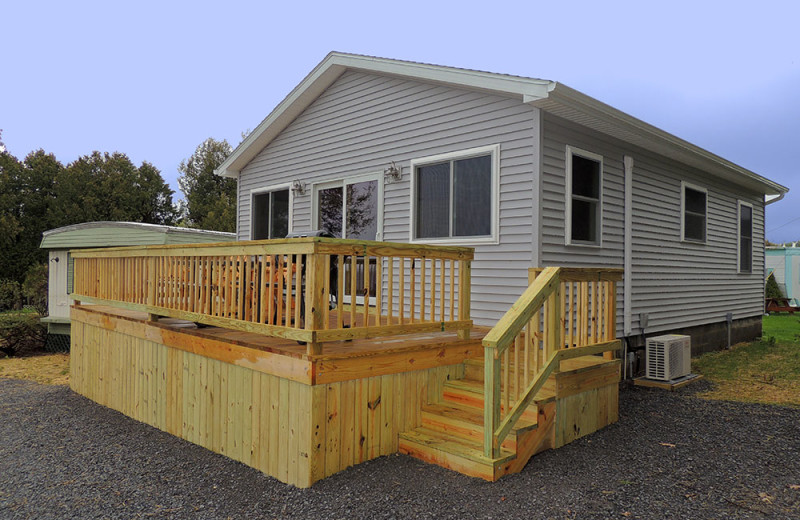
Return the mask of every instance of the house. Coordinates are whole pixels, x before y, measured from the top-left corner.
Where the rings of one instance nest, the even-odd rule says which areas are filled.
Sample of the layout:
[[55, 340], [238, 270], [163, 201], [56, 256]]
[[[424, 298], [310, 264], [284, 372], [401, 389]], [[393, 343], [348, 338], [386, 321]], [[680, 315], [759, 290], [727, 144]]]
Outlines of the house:
[[800, 306], [800, 247], [797, 247], [797, 243], [790, 243], [777, 246], [766, 246], [766, 268], [772, 271], [776, 281], [789, 301], [792, 306]]
[[68, 251], [72, 249], [113, 247], [117, 246], [152, 245], [229, 242], [235, 239], [235, 234], [133, 222], [117, 222], [101, 221], [71, 225], [44, 231], [40, 248], [49, 250], [48, 315], [40, 321], [48, 325], [48, 345], [62, 345], [65, 350], [69, 344], [70, 324], [70, 300], [68, 295], [72, 292], [73, 282], [73, 261]]
[[[763, 296], [765, 199], [776, 200], [788, 189], [556, 82], [332, 52], [244, 141], [216, 172], [238, 179], [237, 242], [75, 250], [70, 383], [74, 391], [138, 420], [239, 461], [287, 483], [304, 487], [368, 459], [399, 452], [489, 481], [522, 470], [536, 453], [559, 447], [617, 421], [622, 344], [635, 348], [646, 334], [683, 330], [692, 334], [696, 348], [714, 347], [717, 333], [727, 341], [726, 316], [734, 315], [734, 340], [759, 334]], [[314, 230], [326, 230], [341, 238], [320, 237]]]
[[669, 331], [692, 335], [694, 352], [723, 346], [727, 342], [726, 315], [732, 312], [734, 342], [760, 336], [764, 289], [764, 207], [789, 189], [558, 82], [332, 52], [278, 105], [217, 170], [217, 174], [238, 179], [238, 240], [281, 237], [283, 232], [327, 228], [338, 237], [475, 247], [471, 311], [475, 324], [493, 326], [527, 285], [528, 268], [550, 266], [624, 268], [624, 282], [618, 287], [617, 332], [632, 347], [641, 346], [644, 336]]

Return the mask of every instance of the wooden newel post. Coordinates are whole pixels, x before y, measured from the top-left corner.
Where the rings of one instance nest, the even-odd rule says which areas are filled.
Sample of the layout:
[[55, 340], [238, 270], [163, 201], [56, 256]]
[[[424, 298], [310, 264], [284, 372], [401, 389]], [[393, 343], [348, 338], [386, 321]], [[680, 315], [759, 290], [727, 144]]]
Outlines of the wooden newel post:
[[501, 384], [500, 373], [501, 368], [500, 361], [496, 347], [484, 347], [485, 362], [484, 367], [484, 452], [485, 457], [494, 458], [499, 457], [499, 446], [496, 445], [494, 433], [499, 425], [500, 421], [500, 399], [501, 393], [500, 382]]
[[[466, 321], [470, 320], [471, 312], [471, 261], [462, 259], [459, 263], [459, 272], [458, 315], [459, 321]], [[459, 330], [458, 335], [460, 339], [467, 339], [470, 337], [471, 327], [469, 326]]]
[[[324, 326], [325, 307], [328, 303], [325, 292], [325, 262], [323, 256], [317, 253], [312, 253], [307, 256], [305, 288], [306, 293], [305, 298], [305, 330], [311, 332], [322, 330]], [[317, 341], [307, 341], [307, 355], [322, 354], [322, 344]]]

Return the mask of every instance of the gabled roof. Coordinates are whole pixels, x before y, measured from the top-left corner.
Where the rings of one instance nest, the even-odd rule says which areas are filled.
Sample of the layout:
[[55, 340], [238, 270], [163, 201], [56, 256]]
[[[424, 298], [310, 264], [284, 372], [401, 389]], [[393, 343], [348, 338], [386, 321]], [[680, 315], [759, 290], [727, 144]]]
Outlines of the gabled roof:
[[787, 188], [725, 159], [558, 82], [420, 63], [332, 52], [280, 103], [216, 170], [217, 174], [228, 177], [236, 177], [249, 162], [347, 70], [353, 70], [435, 83], [460, 88], [519, 98], [521, 102], [530, 104], [558, 116], [691, 166], [754, 191], [774, 196], [789, 192]]

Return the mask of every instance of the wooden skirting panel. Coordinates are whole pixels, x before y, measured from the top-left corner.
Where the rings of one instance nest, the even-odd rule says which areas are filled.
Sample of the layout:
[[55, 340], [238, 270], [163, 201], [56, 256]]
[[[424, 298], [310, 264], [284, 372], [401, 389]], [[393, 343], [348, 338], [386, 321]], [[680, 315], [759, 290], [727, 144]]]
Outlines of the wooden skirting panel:
[[[398, 451], [398, 433], [420, 426], [420, 404], [438, 399], [447, 378], [463, 377], [463, 363], [346, 381], [314, 385], [292, 379], [303, 379], [302, 371], [287, 371], [288, 377], [282, 377], [247, 364], [238, 353], [227, 351], [232, 360], [217, 359], [191, 349], [164, 345], [163, 330], [142, 330], [157, 327], [143, 323], [117, 323], [91, 316], [86, 312], [73, 312], [70, 379], [74, 391], [133, 418], [253, 467], [286, 483], [304, 487], [355, 464]], [[182, 335], [190, 343], [192, 336], [174, 332], [169, 335], [169, 342], [179, 341]], [[269, 371], [278, 371], [274, 364]]]
[[579, 438], [601, 429], [618, 420], [618, 381], [604, 386], [556, 399], [555, 449], [560, 447]]

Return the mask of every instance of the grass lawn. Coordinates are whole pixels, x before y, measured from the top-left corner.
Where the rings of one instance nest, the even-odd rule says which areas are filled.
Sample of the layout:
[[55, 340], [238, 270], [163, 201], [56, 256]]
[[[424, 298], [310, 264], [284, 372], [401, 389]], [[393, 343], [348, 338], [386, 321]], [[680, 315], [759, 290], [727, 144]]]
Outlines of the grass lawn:
[[796, 406], [800, 407], [800, 316], [781, 314], [763, 317], [762, 339], [751, 343], [743, 343], [733, 346], [730, 350], [705, 354], [692, 360], [693, 371], [700, 373], [715, 384], [714, 389], [701, 395], [707, 398]]
[[29, 380], [45, 384], [69, 384], [69, 354], [60, 353], [58, 354], [45, 354], [17, 357], [0, 358], [0, 377]]

